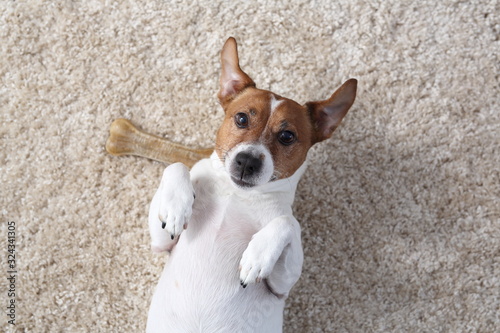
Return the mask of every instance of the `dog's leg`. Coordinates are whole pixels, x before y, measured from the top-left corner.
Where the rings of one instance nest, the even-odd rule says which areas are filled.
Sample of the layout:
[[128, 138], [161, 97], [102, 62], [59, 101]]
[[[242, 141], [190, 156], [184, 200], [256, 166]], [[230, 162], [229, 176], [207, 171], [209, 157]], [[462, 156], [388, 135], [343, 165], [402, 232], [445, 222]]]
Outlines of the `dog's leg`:
[[303, 262], [303, 255], [300, 236], [300, 226], [294, 217], [290, 216], [281, 216], [274, 219], [262, 229], [254, 235], [247, 248], [244, 252], [240, 264], [240, 279], [243, 287], [250, 283], [259, 282], [264, 279], [266, 279], [271, 291], [277, 295], [287, 296], [289, 291], [296, 282], [300, 276]]
[[181, 232], [186, 228], [191, 216], [194, 199], [194, 190], [190, 178], [189, 169], [181, 163], [176, 163], [167, 167], [164, 171], [160, 185], [152, 200], [149, 212], [149, 227], [152, 240], [152, 248], [154, 252], [170, 251], [176, 243]]

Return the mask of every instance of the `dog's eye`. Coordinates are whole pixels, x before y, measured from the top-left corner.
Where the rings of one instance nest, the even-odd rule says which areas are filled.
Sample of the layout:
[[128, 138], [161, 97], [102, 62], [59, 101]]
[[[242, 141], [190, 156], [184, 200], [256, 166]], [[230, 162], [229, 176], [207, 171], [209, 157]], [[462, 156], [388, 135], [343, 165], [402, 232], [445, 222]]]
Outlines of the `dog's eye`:
[[290, 145], [296, 141], [296, 137], [294, 133], [290, 131], [287, 130], [279, 132], [278, 137], [279, 142], [284, 145]]
[[247, 128], [249, 124], [248, 116], [244, 113], [237, 113], [235, 117], [235, 124], [240, 128]]

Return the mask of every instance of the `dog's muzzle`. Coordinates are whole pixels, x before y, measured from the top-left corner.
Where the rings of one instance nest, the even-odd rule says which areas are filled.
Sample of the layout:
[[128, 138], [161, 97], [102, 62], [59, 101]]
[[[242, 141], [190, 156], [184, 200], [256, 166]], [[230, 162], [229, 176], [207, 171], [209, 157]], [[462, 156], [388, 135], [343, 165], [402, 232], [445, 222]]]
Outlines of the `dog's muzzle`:
[[252, 181], [255, 176], [259, 174], [262, 168], [262, 161], [258, 158], [257, 158], [246, 152], [241, 152], [236, 155], [233, 162], [231, 176], [234, 182], [239, 185], [244, 187], [251, 186]]
[[240, 187], [249, 188], [269, 182], [272, 176], [274, 167], [270, 153], [263, 145], [250, 145], [246, 144], [235, 147], [230, 153], [229, 157], [226, 161], [226, 170], [228, 171], [233, 183]]

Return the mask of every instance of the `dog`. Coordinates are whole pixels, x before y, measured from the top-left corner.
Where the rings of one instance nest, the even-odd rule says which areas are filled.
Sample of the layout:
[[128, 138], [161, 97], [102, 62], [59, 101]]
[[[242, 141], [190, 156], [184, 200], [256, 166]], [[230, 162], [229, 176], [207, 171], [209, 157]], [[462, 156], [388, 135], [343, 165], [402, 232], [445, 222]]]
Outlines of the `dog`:
[[226, 115], [217, 133], [215, 148], [211, 156], [196, 163], [191, 170], [181, 163], [171, 164], [164, 170], [160, 185], [151, 202], [149, 213], [149, 225], [153, 252], [170, 252], [169, 257], [152, 299], [147, 322], [147, 332], [244, 332], [273, 333], [282, 332], [285, 299], [300, 276], [303, 262], [300, 225], [293, 216], [292, 206], [297, 185], [306, 168], [307, 153], [311, 146], [330, 137], [352, 105], [356, 96], [357, 80], [349, 79], [327, 100], [299, 104], [269, 91], [256, 88], [254, 81], [240, 69], [236, 41], [230, 37], [222, 48], [219, 100]]

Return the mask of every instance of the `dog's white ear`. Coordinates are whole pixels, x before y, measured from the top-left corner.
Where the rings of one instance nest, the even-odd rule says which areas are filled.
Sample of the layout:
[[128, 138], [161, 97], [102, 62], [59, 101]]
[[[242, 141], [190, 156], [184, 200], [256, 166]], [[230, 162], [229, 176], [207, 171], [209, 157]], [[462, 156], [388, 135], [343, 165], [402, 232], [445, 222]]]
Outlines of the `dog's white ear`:
[[223, 107], [228, 102], [232, 99], [239, 93], [249, 86], [255, 86], [254, 82], [247, 74], [243, 72], [239, 66], [239, 59], [238, 57], [236, 40], [231, 36], [225, 43], [221, 52], [221, 65], [220, 88], [218, 95], [218, 97]]
[[332, 134], [348, 111], [354, 102], [356, 96], [357, 84], [357, 79], [350, 79], [343, 84], [340, 88], [336, 90], [328, 100], [311, 102], [306, 103], [315, 131], [315, 138], [313, 138], [313, 143], [319, 142], [331, 137]]

